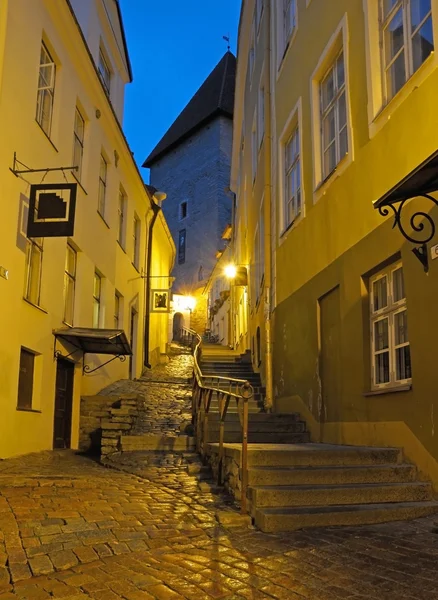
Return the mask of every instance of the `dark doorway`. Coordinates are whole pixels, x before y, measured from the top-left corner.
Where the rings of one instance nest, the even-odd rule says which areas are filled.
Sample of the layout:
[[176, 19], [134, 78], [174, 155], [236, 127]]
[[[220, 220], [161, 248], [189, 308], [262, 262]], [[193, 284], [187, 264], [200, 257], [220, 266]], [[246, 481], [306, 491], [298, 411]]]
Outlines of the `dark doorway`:
[[72, 414], [73, 392], [74, 372], [75, 366], [72, 362], [60, 359], [57, 360], [57, 369], [55, 395], [54, 430], [53, 448], [70, 448], [71, 442], [71, 428]]
[[180, 313], [175, 313], [174, 317], [173, 318], [173, 340], [177, 341], [180, 340], [181, 336], [181, 330], [183, 326], [183, 320], [184, 322], [183, 315]]
[[130, 378], [135, 379], [136, 354], [137, 334], [137, 319], [138, 315], [136, 310], [133, 308], [131, 308], [130, 323], [130, 342], [132, 353], [130, 357]]

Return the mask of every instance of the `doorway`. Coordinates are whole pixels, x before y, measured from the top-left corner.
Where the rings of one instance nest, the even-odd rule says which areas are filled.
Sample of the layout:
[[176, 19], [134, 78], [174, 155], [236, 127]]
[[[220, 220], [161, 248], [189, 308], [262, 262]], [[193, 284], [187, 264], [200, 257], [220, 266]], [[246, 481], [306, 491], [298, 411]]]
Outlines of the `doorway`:
[[173, 340], [178, 341], [181, 339], [181, 332], [184, 322], [184, 318], [182, 314], [180, 313], [175, 313], [174, 317], [173, 318]]
[[72, 414], [73, 394], [74, 372], [75, 367], [74, 363], [61, 359], [57, 359], [57, 369], [55, 391], [54, 431], [53, 444], [53, 448], [70, 448], [71, 444], [71, 430]]
[[138, 315], [137, 311], [133, 308], [131, 308], [130, 323], [130, 344], [132, 353], [130, 357], [130, 367], [129, 365], [130, 373], [130, 378], [133, 379], [135, 378], [136, 358], [137, 333], [137, 327]]

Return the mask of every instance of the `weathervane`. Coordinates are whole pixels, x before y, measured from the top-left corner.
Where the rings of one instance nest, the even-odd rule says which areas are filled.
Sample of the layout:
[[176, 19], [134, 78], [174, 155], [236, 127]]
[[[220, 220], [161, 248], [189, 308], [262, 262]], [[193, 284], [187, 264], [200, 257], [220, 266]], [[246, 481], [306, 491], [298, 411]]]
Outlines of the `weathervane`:
[[230, 51], [230, 35], [228, 32], [228, 36], [223, 35], [223, 41], [224, 39], [227, 43], [227, 50]]

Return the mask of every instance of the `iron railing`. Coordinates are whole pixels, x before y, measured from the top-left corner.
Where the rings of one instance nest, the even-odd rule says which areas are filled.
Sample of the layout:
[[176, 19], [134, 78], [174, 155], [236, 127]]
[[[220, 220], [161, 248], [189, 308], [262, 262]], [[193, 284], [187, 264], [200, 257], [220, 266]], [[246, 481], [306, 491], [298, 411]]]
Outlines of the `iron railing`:
[[195, 429], [196, 449], [204, 459], [206, 453], [208, 434], [208, 423], [212, 399], [216, 396], [219, 412], [219, 441], [218, 464], [218, 482], [220, 486], [223, 481], [225, 421], [230, 403], [233, 399], [237, 405], [242, 434], [241, 465], [241, 514], [247, 514], [248, 462], [248, 400], [253, 396], [254, 390], [250, 383], [246, 380], [235, 378], [212, 375], [203, 375], [200, 365], [202, 353], [202, 338], [194, 331], [187, 328], [181, 328], [180, 341], [192, 349], [194, 360], [192, 407], [193, 424]]

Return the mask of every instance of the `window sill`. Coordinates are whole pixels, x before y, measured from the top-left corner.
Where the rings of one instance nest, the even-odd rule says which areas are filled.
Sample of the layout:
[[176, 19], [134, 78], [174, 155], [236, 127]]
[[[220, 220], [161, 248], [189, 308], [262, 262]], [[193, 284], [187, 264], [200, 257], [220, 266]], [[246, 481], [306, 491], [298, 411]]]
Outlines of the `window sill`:
[[371, 397], [380, 395], [397, 393], [410, 391], [412, 388], [412, 384], [407, 384], [385, 388], [381, 388], [367, 392], [364, 392], [363, 395], [365, 397]]
[[58, 154], [59, 152], [59, 151], [53, 142], [50, 137], [42, 127], [38, 121], [36, 119], [35, 121], [41, 131]]
[[99, 216], [108, 229], [110, 229], [110, 227], [106, 221], [104, 217], [99, 211], [98, 209], [97, 212]]
[[351, 151], [347, 153], [340, 161], [332, 171], [320, 182], [315, 187], [313, 195], [315, 203], [325, 194], [327, 190], [333, 182], [337, 180], [351, 164], [353, 160]]
[[49, 312], [40, 306], [23, 297], [23, 301], [37, 309], [45, 314], [49, 314], [47, 313]]
[[279, 238], [281, 241], [287, 238], [287, 234], [293, 229], [295, 229], [298, 224], [302, 221], [302, 214], [298, 214], [292, 221], [280, 234]]
[[24, 412], [33, 413], [42, 414], [42, 412], [41, 410], [31, 409], [33, 408], [28, 408], [16, 407], [16, 410], [20, 412]]
[[72, 170], [71, 173], [74, 178], [75, 179], [77, 183], [85, 194], [86, 195], [88, 195], [87, 191], [85, 189], [79, 179], [75, 173], [76, 172]]

